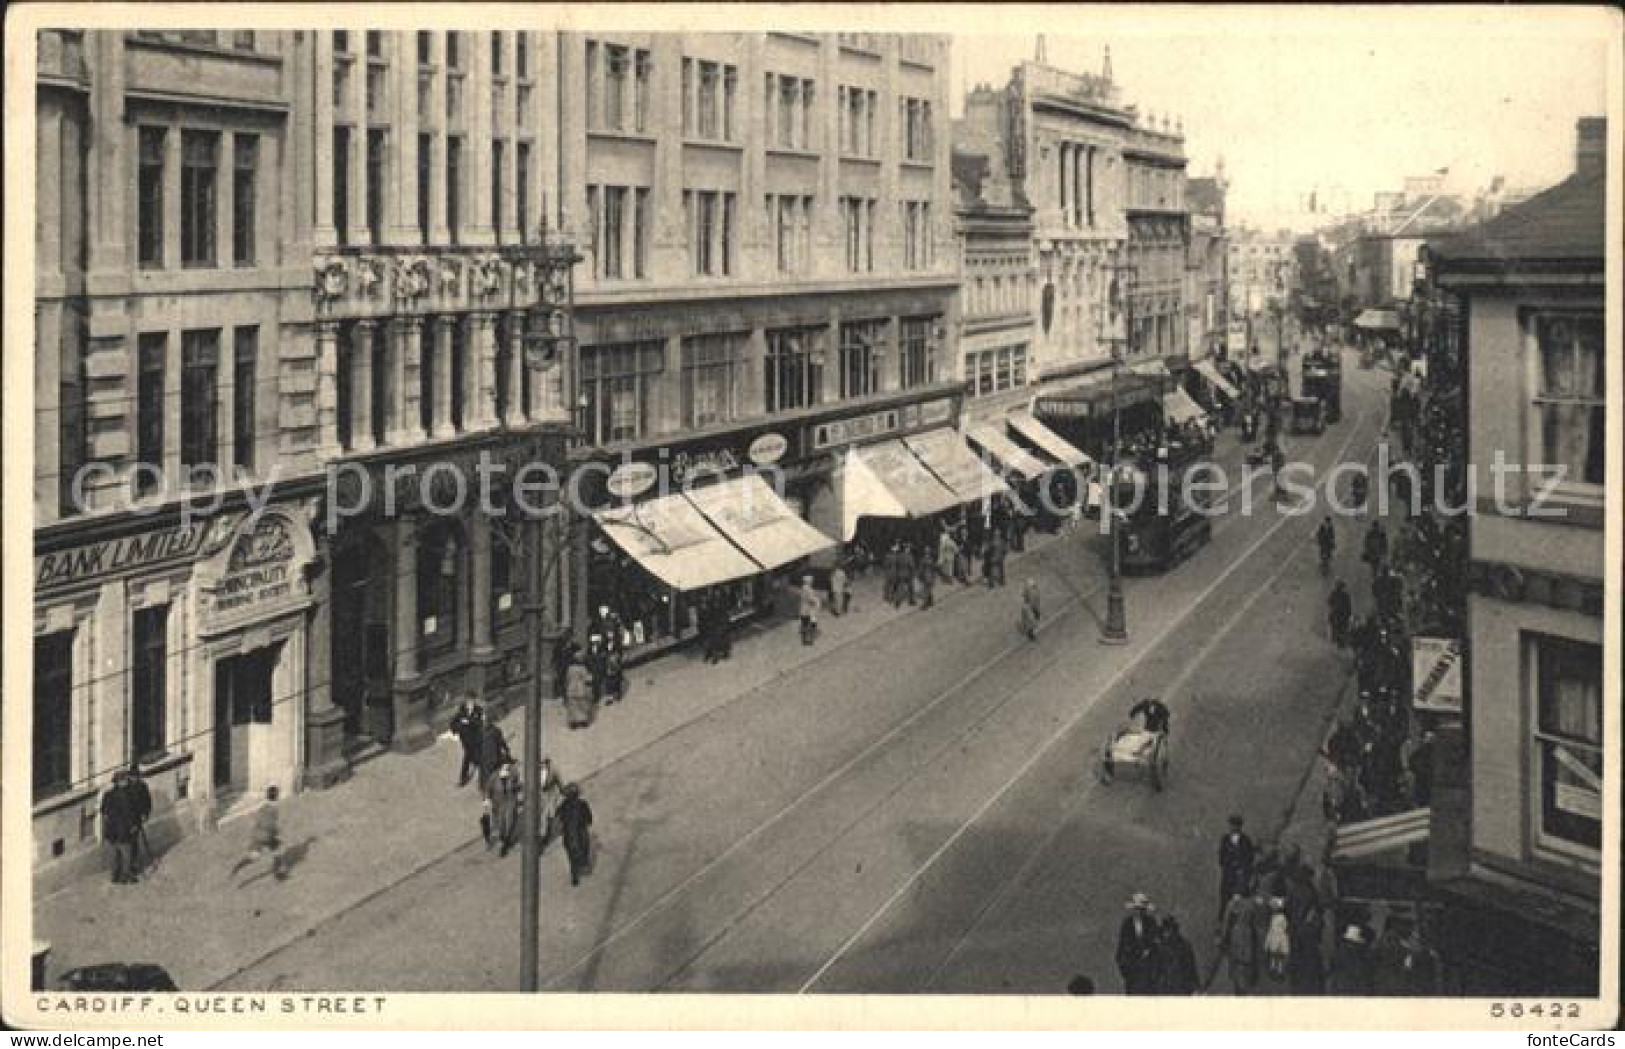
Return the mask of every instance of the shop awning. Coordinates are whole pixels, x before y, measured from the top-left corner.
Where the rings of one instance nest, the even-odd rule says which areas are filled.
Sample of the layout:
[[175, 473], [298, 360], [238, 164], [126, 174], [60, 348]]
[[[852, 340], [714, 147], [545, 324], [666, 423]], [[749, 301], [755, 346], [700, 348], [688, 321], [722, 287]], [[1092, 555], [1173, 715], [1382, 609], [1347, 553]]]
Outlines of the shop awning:
[[858, 517], [865, 516], [901, 518], [931, 516], [961, 505], [958, 496], [938, 480], [900, 440], [888, 440], [851, 450], [844, 461], [842, 471], [842, 523], [844, 540], [850, 540], [855, 533]]
[[668, 587], [686, 592], [757, 574], [763, 569], [738, 549], [699, 513], [693, 504], [680, 493], [648, 500], [634, 505], [595, 512], [594, 516], [609, 539]]
[[1161, 379], [1172, 378], [1171, 374], [1161, 358], [1141, 361], [1128, 366], [1127, 370], [1133, 374], [1148, 378]]
[[1205, 411], [1182, 389], [1177, 388], [1163, 397], [1164, 421], [1175, 424], [1204, 421], [1207, 417]]
[[1064, 466], [1075, 468], [1083, 467], [1092, 463], [1089, 456], [1065, 440], [1031, 414], [1024, 412], [1014, 412], [1008, 416], [1007, 421], [1010, 427], [1030, 442], [1043, 453]]
[[740, 477], [686, 492], [687, 498], [715, 527], [765, 569], [771, 570], [834, 546], [834, 541], [800, 518], [758, 474], [750, 473]]
[[1239, 399], [1240, 393], [1234, 386], [1217, 368], [1210, 360], [1198, 360], [1194, 366], [1195, 370], [1212, 386], [1226, 397], [1232, 400]]
[[1009, 494], [1010, 488], [975, 455], [955, 429], [943, 428], [904, 437], [904, 443], [942, 483], [955, 493], [958, 503], [965, 504], [983, 501], [997, 495]]
[[1392, 310], [1372, 309], [1367, 309], [1358, 314], [1353, 326], [1368, 330], [1399, 330], [1401, 325], [1397, 312]]
[[1009, 438], [1001, 428], [994, 424], [984, 424], [972, 427], [966, 431], [965, 437], [1003, 467], [1027, 479], [1034, 479], [1043, 475], [1049, 468], [1044, 462], [1022, 448]]

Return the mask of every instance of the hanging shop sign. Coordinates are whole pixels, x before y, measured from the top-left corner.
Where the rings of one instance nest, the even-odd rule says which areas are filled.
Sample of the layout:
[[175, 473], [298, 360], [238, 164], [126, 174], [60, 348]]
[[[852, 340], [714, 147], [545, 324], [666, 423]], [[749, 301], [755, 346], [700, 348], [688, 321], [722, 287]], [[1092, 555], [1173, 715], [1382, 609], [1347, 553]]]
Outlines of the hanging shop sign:
[[313, 558], [314, 546], [308, 528], [298, 515], [280, 510], [267, 510], [243, 523], [231, 545], [197, 571], [199, 632], [209, 636], [267, 620], [303, 608], [311, 598], [305, 568]]
[[93, 542], [36, 556], [34, 578], [37, 595], [140, 569], [153, 568], [197, 557], [206, 557], [216, 552], [229, 540], [241, 518], [235, 514], [224, 514], [205, 521], [188, 521], [153, 530]]
[[784, 436], [775, 432], [768, 432], [760, 435], [752, 441], [747, 451], [748, 459], [757, 466], [770, 466], [782, 460], [788, 448], [788, 443]]
[[1456, 639], [1416, 637], [1412, 641], [1413, 655], [1413, 708], [1420, 711], [1458, 715], [1462, 713], [1462, 693], [1460, 660], [1462, 643]]
[[628, 462], [615, 469], [610, 475], [606, 483], [606, 487], [609, 493], [617, 498], [626, 499], [634, 498], [647, 492], [658, 480], [658, 469], [648, 462]]

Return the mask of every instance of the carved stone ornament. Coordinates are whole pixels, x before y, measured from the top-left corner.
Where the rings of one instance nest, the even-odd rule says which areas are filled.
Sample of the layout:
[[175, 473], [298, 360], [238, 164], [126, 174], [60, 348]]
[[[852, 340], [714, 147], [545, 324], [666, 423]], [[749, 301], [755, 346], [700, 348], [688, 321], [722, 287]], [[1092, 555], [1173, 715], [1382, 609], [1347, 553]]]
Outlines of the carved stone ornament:
[[462, 266], [460, 260], [453, 258], [444, 258], [439, 261], [439, 278], [442, 294], [455, 294], [462, 275]]
[[533, 264], [528, 261], [520, 261], [512, 266], [512, 278], [515, 292], [521, 296], [528, 295], [531, 288]]
[[315, 293], [318, 300], [323, 303], [329, 303], [342, 297], [347, 293], [349, 277], [348, 270], [342, 259], [331, 259], [315, 266]]
[[381, 265], [378, 259], [371, 257], [363, 257], [357, 260], [357, 271], [356, 275], [359, 293], [365, 297], [371, 297], [375, 294], [382, 279]]
[[394, 286], [397, 299], [414, 300], [420, 298], [427, 293], [430, 280], [427, 260], [419, 257], [397, 259], [395, 263]]
[[497, 256], [485, 256], [478, 259], [474, 264], [473, 272], [474, 294], [483, 299], [496, 295], [501, 289], [503, 281], [503, 263]]

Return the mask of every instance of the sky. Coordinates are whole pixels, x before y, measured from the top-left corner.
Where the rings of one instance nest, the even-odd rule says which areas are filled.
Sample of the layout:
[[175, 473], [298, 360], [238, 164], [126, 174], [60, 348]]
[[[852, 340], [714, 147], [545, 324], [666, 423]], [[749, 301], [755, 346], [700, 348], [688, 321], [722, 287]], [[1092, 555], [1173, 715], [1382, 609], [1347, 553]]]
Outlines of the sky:
[[1124, 101], [1183, 120], [1191, 176], [1211, 174], [1221, 154], [1230, 180], [1229, 216], [1265, 227], [1316, 225], [1300, 211], [1311, 190], [1319, 202], [1357, 210], [1371, 207], [1373, 191], [1401, 188], [1404, 177], [1448, 169], [1446, 188], [1471, 194], [1499, 173], [1513, 186], [1550, 186], [1572, 171], [1575, 120], [1606, 113], [1608, 58], [1604, 35], [1619, 28], [1603, 9], [1523, 8], [1295, 8], [1282, 5], [1219, 9], [1058, 7], [1011, 11], [978, 26], [956, 19], [952, 89], [956, 116], [966, 88], [982, 81], [1004, 86], [1015, 63], [1034, 58], [1038, 29], [1044, 29], [1047, 62], [1069, 71], [1099, 73], [1107, 44]]

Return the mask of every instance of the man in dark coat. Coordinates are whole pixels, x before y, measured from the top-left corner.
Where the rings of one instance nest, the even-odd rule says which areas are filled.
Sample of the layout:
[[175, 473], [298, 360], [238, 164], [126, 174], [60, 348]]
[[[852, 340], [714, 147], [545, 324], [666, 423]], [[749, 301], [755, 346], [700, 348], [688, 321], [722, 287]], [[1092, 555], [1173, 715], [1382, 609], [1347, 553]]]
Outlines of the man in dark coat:
[[1135, 893], [1129, 902], [1129, 913], [1123, 920], [1120, 926], [1116, 952], [1116, 962], [1124, 984], [1124, 993], [1130, 995], [1154, 994], [1157, 960], [1158, 923], [1152, 912], [1152, 903], [1144, 893]]
[[1338, 578], [1328, 598], [1328, 622], [1331, 639], [1338, 648], [1344, 647], [1348, 642], [1350, 625], [1353, 613], [1352, 599], [1344, 582]]
[[1199, 989], [1199, 980], [1194, 950], [1188, 939], [1183, 936], [1176, 918], [1170, 914], [1162, 920], [1158, 931], [1157, 950], [1157, 993], [1165, 995], [1193, 996]]
[[1239, 815], [1232, 815], [1229, 819], [1229, 830], [1222, 836], [1218, 851], [1218, 862], [1220, 869], [1220, 915], [1233, 896], [1250, 892], [1256, 858], [1256, 848], [1254, 842], [1244, 831], [1244, 818]]
[[152, 852], [145, 828], [152, 812], [151, 794], [137, 762], [131, 762], [126, 781], [133, 824], [131, 839], [132, 880], [142, 874], [147, 864], [152, 861]]
[[1339, 997], [1360, 997], [1372, 995], [1374, 988], [1373, 964], [1364, 931], [1359, 924], [1349, 924], [1336, 946], [1325, 986], [1328, 994]]
[[481, 767], [481, 745], [483, 740], [485, 721], [483, 708], [470, 697], [466, 696], [449, 722], [449, 730], [460, 742], [463, 756], [457, 786], [462, 787], [468, 783], [474, 771]]
[[592, 823], [591, 809], [581, 795], [579, 785], [572, 783], [563, 787], [563, 799], [558, 807], [557, 816], [570, 868], [571, 885], [579, 885], [580, 876], [586, 873], [590, 864], [590, 830]]
[[486, 792], [490, 776], [502, 766], [512, 760], [511, 754], [503, 734], [495, 722], [488, 719], [484, 721], [480, 747], [479, 768], [479, 787], [482, 792]]
[[127, 773], [121, 770], [115, 773], [112, 786], [101, 795], [100, 810], [103, 840], [112, 848], [112, 880], [114, 884], [128, 884], [136, 881], [133, 863], [135, 820], [133, 801], [127, 783]]

